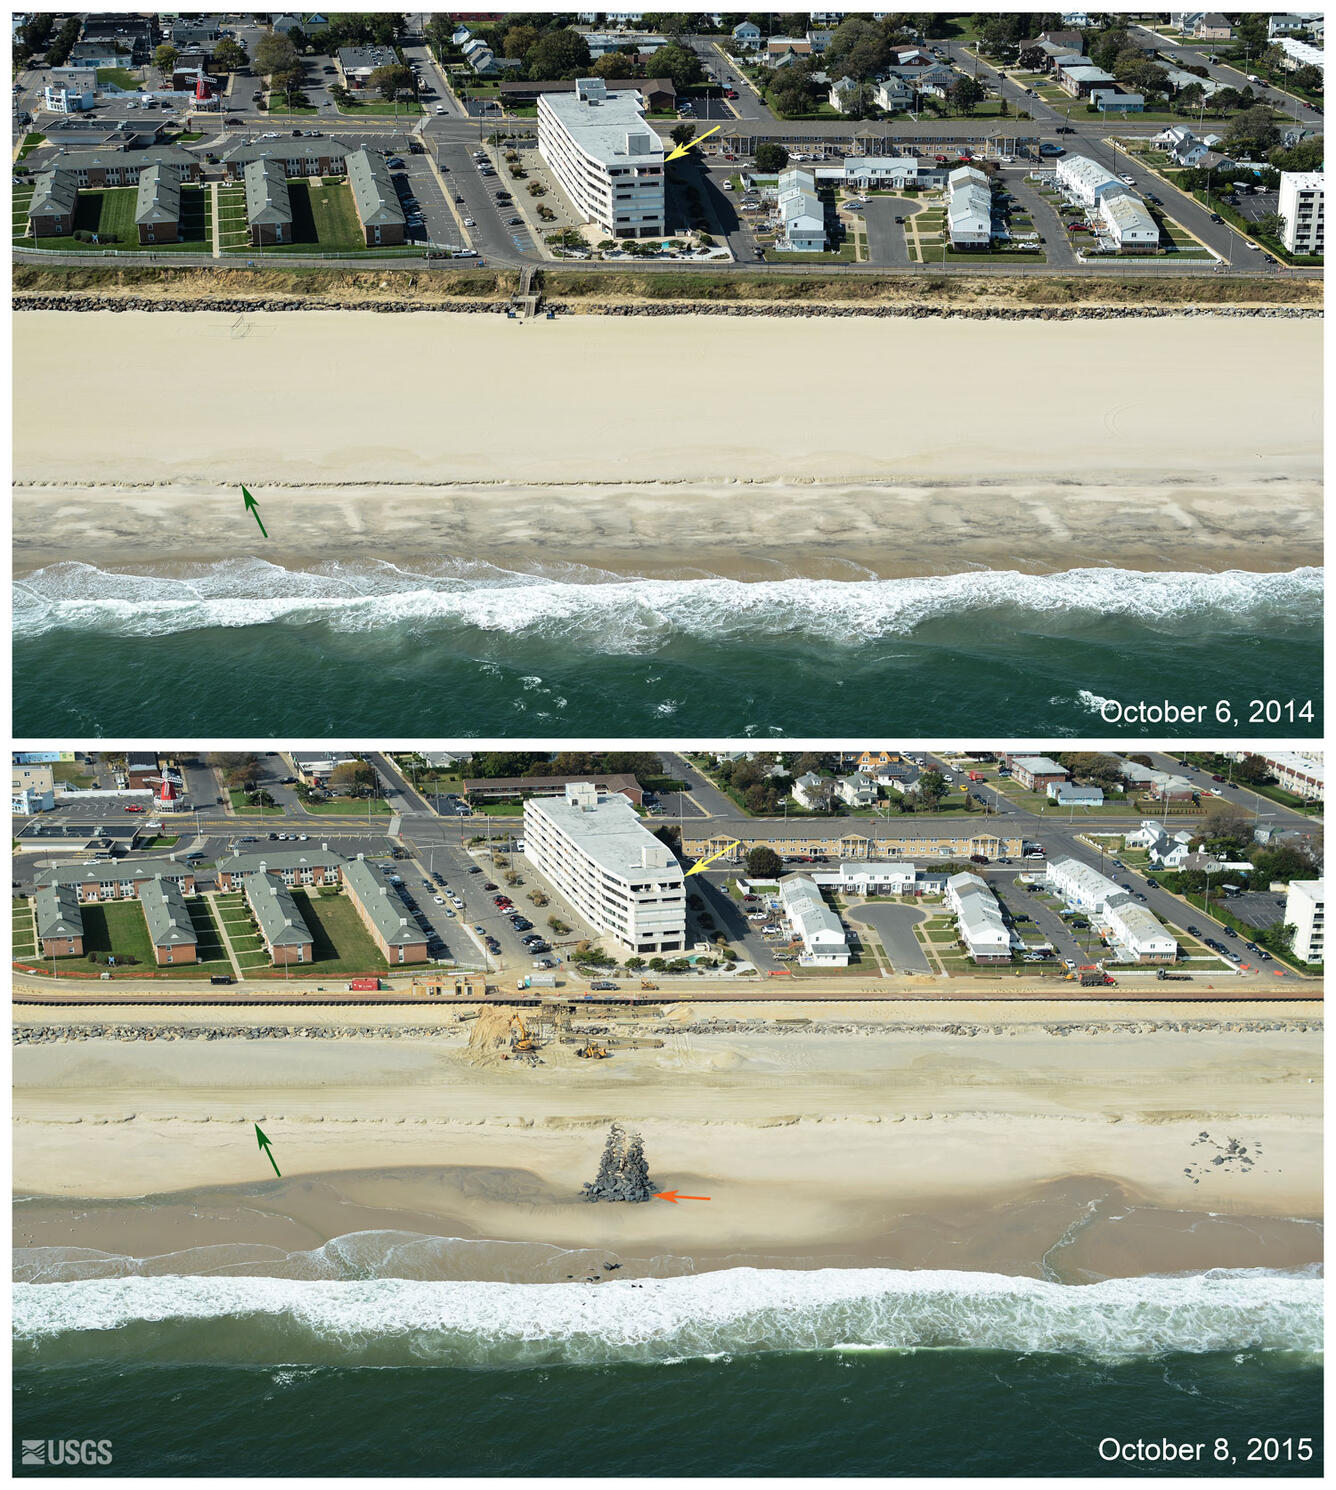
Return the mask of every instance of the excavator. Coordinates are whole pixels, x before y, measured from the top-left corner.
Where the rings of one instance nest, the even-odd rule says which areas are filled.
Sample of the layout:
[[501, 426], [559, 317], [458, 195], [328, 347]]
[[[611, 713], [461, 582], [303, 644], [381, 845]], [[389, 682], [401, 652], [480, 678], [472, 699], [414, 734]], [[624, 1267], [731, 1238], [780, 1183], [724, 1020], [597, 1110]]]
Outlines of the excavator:
[[527, 1055], [535, 1054], [539, 1048], [538, 1041], [530, 1034], [519, 1014], [514, 1014], [511, 1019], [510, 1030], [510, 1046], [512, 1053]]

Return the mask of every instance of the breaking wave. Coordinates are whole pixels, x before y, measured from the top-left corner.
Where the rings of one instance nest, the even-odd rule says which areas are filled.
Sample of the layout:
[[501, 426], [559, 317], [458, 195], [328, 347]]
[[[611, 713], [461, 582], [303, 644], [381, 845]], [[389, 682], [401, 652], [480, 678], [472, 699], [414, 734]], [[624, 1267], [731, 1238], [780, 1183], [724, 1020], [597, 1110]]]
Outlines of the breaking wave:
[[851, 645], [906, 634], [933, 620], [986, 611], [1041, 625], [1063, 617], [1078, 623], [1113, 617], [1169, 629], [1188, 622], [1195, 631], [1254, 618], [1317, 624], [1322, 605], [1322, 570], [1308, 567], [1285, 573], [1147, 573], [1111, 568], [1083, 568], [1040, 577], [1013, 571], [981, 571], [942, 576], [844, 581], [790, 578], [750, 583], [717, 576], [686, 579], [642, 579], [591, 570], [525, 573], [459, 561], [422, 573], [381, 562], [298, 571], [252, 558], [196, 568], [184, 574], [120, 573], [73, 562], [52, 566], [14, 580], [14, 630], [20, 638], [69, 629], [125, 636], [159, 636], [198, 629], [321, 623], [346, 632], [453, 625], [493, 633], [546, 636], [609, 651], [636, 652], [680, 634], [722, 640], [780, 633]]
[[13, 1287], [13, 1324], [21, 1358], [365, 1365], [430, 1364], [470, 1367], [508, 1367], [656, 1362], [781, 1351], [958, 1349], [1056, 1353], [1095, 1358], [1250, 1350], [1322, 1352], [1323, 1284], [1314, 1271], [1218, 1270], [1199, 1275], [1130, 1278], [1077, 1286], [983, 1273], [866, 1269], [801, 1271], [740, 1268], [695, 1276], [607, 1282], [601, 1285], [423, 1281], [393, 1278], [335, 1282], [264, 1278], [136, 1277]]

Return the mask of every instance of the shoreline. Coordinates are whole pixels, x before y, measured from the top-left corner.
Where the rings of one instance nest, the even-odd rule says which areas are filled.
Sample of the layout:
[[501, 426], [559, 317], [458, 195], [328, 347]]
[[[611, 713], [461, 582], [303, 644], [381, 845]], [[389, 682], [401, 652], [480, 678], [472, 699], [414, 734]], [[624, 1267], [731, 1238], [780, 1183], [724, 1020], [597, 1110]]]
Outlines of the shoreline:
[[[15, 574], [20, 578], [67, 561], [129, 573], [190, 579], [196, 566], [260, 559], [300, 573], [343, 564], [362, 574], [379, 565], [420, 569], [426, 579], [485, 580], [488, 570], [580, 584], [619, 578], [848, 581], [923, 578], [997, 571], [1044, 577], [1094, 567], [1136, 573], [1285, 573], [1321, 565], [1321, 482], [1280, 477], [1243, 484], [1185, 477], [1152, 483], [1134, 472], [1117, 481], [1104, 472], [1098, 485], [1028, 479], [957, 482], [706, 480], [518, 483], [249, 483], [272, 536], [263, 542], [239, 523], [237, 489], [189, 478], [138, 483], [18, 482], [13, 489]], [[176, 528], [183, 539], [167, 563], [157, 558], [161, 533]]]

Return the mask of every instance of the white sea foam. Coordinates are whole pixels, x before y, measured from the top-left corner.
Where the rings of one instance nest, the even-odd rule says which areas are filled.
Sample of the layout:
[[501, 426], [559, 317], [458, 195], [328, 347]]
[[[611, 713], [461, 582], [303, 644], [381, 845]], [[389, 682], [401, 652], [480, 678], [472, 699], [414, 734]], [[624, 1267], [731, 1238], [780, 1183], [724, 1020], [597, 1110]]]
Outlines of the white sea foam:
[[45, 568], [15, 580], [14, 628], [21, 638], [65, 628], [144, 637], [205, 628], [235, 628], [267, 623], [324, 623], [350, 633], [390, 626], [466, 626], [493, 633], [537, 634], [595, 645], [600, 651], [640, 652], [675, 633], [721, 639], [789, 632], [841, 644], [910, 633], [926, 622], [977, 610], [1010, 613], [1036, 620], [1122, 617], [1167, 628], [1188, 620], [1197, 627], [1252, 614], [1316, 621], [1321, 612], [1322, 570], [1307, 567], [1286, 573], [1146, 573], [1110, 568], [1087, 568], [1038, 577], [1011, 571], [980, 571], [944, 576], [848, 581], [797, 578], [749, 583], [726, 578], [650, 579], [619, 577], [597, 572], [524, 573], [452, 561], [427, 574], [380, 562], [304, 571], [253, 559], [200, 567], [184, 575], [114, 573], [72, 562]]
[[1199, 1275], [1121, 1279], [1077, 1286], [983, 1273], [857, 1269], [802, 1271], [741, 1268], [686, 1277], [583, 1283], [526, 1284], [420, 1281], [390, 1278], [342, 1282], [309, 1282], [261, 1277], [138, 1277], [53, 1284], [17, 1284], [12, 1291], [15, 1340], [41, 1352], [77, 1345], [85, 1354], [134, 1349], [144, 1327], [152, 1327], [155, 1357], [175, 1349], [300, 1365], [332, 1360], [390, 1364], [402, 1360], [476, 1366], [676, 1360], [780, 1350], [967, 1348], [1115, 1357], [1173, 1352], [1280, 1350], [1316, 1353], [1322, 1350], [1322, 1281], [1308, 1272], [1214, 1271]]

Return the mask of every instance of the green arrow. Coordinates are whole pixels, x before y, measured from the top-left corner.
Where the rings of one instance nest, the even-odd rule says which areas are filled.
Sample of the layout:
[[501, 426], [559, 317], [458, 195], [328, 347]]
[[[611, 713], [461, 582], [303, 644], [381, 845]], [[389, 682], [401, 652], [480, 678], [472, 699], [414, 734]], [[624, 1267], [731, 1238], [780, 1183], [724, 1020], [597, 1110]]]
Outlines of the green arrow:
[[267, 532], [260, 517], [256, 501], [252, 495], [243, 485], [242, 487], [245, 509], [254, 516], [262, 534], [267, 540]]
[[261, 1129], [258, 1124], [254, 1124], [259, 1147], [265, 1153], [274, 1169], [276, 1176], [281, 1177], [279, 1169], [270, 1149], [271, 1142]]

